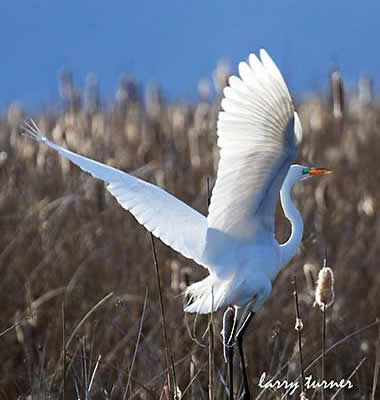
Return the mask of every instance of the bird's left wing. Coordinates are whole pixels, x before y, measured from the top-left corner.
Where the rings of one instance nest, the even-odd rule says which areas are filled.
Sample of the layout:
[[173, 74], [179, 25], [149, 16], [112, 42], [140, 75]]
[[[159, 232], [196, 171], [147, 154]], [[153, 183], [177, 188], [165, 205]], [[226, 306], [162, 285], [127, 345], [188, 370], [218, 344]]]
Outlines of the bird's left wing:
[[229, 85], [224, 89], [223, 110], [219, 114], [217, 131], [220, 150], [220, 158], [216, 182], [213, 190], [209, 209], [207, 242], [213, 236], [219, 238], [225, 237], [242, 241], [252, 240], [260, 229], [274, 232], [274, 214], [281, 186], [291, 164], [295, 158], [302, 135], [301, 126], [287, 87], [279, 70], [266, 52], [260, 51], [261, 61], [253, 53], [249, 57], [249, 63], [242, 62], [239, 66], [240, 78], [233, 76], [229, 78]]
[[147, 230], [160, 239], [166, 244], [186, 257], [193, 259], [202, 266], [201, 255], [203, 248], [203, 243], [207, 228], [207, 219], [201, 214], [172, 195], [160, 188], [124, 172], [65, 149], [42, 136], [37, 125], [33, 121], [25, 124], [25, 134], [42, 143], [47, 145], [96, 178], [105, 181], [110, 192], [117, 200], [123, 208], [131, 212], [140, 224], [144, 225]]

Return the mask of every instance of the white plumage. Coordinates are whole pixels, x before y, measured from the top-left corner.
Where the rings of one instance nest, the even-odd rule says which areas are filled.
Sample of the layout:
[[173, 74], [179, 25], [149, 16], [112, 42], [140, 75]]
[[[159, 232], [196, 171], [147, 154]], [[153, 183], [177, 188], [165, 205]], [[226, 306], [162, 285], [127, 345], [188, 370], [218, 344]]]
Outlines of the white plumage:
[[[261, 62], [253, 53], [249, 57], [249, 63], [242, 62], [239, 66], [240, 77], [232, 76], [229, 80], [229, 86], [224, 89], [223, 110], [219, 113], [217, 134], [220, 151], [220, 161], [207, 218], [162, 189], [128, 174], [62, 148], [41, 135], [37, 125], [32, 122], [26, 125], [25, 133], [52, 148], [95, 177], [106, 182], [108, 190], [112, 193], [123, 208], [130, 211], [140, 223], [166, 244], [209, 270], [209, 276], [191, 285], [186, 292], [189, 302], [185, 308], [186, 312], [207, 313], [229, 305], [243, 306], [255, 299], [253, 311], [259, 309], [271, 292], [273, 280], [282, 267], [294, 256], [301, 242], [303, 229], [302, 218], [291, 202], [290, 193], [292, 185], [301, 179], [329, 171], [309, 168], [297, 165], [290, 167], [295, 158], [302, 135], [301, 125], [286, 85], [279, 70], [266, 52], [260, 50]], [[276, 241], [274, 233], [274, 214], [280, 191], [283, 209], [293, 228], [292, 234], [287, 242], [281, 245]]]

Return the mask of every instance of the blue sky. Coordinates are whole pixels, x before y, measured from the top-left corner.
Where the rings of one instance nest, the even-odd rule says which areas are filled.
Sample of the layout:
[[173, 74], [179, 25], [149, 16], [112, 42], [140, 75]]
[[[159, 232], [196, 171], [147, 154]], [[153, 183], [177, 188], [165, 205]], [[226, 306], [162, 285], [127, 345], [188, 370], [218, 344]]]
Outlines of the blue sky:
[[0, 4], [1, 23], [0, 28], [1, 53], [0, 66], [0, 111], [16, 99], [30, 107], [53, 105], [60, 102], [57, 87], [58, 77], [62, 67], [72, 69], [76, 83], [82, 88], [87, 74], [91, 72], [97, 76], [102, 96], [112, 98], [122, 73], [127, 72], [144, 86], [153, 81], [158, 81], [169, 99], [196, 99], [198, 79], [211, 76], [217, 62], [223, 58], [229, 61], [235, 72], [237, 63], [262, 47], [266, 48], [281, 68], [291, 88], [298, 94], [324, 89], [328, 72], [333, 66], [339, 66], [345, 79], [353, 82], [362, 74], [369, 74], [375, 81], [380, 79], [379, 25], [380, 1], [322, 0], [316, 2], [288, 0], [227, 0], [160, 0], [64, 0], [2, 0]]

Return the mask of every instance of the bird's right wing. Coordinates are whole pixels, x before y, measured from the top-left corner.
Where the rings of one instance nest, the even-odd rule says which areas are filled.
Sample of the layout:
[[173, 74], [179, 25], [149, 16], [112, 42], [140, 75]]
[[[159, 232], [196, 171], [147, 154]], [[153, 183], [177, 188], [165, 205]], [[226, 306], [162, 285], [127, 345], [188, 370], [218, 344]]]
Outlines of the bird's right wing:
[[[223, 110], [219, 114], [217, 134], [220, 157], [216, 182], [213, 190], [209, 209], [207, 243], [211, 237], [218, 238], [210, 241], [223, 243], [222, 237], [242, 241], [252, 240], [259, 230], [274, 232], [274, 214], [281, 186], [291, 164], [295, 158], [302, 135], [302, 129], [287, 87], [278, 68], [265, 51], [260, 51], [261, 61], [253, 53], [249, 57], [249, 63], [242, 62], [239, 66], [240, 78], [233, 76], [229, 80], [229, 86], [224, 89]], [[213, 251], [217, 251], [218, 245], [215, 246]]]
[[144, 225], [147, 230], [160, 239], [166, 244], [186, 257], [193, 259], [201, 265], [201, 255], [207, 227], [207, 218], [172, 195], [160, 188], [124, 172], [65, 149], [42, 136], [37, 125], [32, 121], [25, 124], [25, 134], [53, 149], [96, 178], [107, 182], [107, 188], [123, 208], [131, 212], [140, 224]]

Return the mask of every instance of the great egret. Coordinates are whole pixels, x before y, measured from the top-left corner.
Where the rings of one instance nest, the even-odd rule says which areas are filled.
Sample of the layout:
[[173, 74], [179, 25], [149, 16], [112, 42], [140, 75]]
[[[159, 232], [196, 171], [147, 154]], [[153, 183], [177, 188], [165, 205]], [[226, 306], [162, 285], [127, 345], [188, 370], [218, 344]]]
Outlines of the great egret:
[[[213, 190], [207, 218], [162, 189], [126, 173], [65, 149], [42, 136], [38, 126], [32, 121], [25, 126], [25, 133], [40, 142], [47, 145], [95, 177], [107, 182], [107, 188], [115, 197], [122, 207], [131, 212], [139, 222], [157, 237], [187, 258], [191, 258], [208, 270], [209, 274], [206, 278], [189, 286], [186, 292], [189, 301], [185, 307], [185, 312], [207, 313], [231, 306], [241, 309], [254, 299], [246, 324], [271, 293], [272, 282], [281, 269], [296, 253], [301, 243], [303, 232], [303, 219], [291, 200], [291, 188], [297, 182], [315, 175], [327, 174], [330, 170], [293, 165], [302, 136], [302, 128], [287, 87], [279, 70], [265, 50], [260, 50], [260, 60], [252, 53], [249, 57], [249, 63], [243, 62], [239, 64], [240, 77], [230, 76], [221, 105], [223, 109], [219, 114], [217, 130], [220, 158], [216, 182]], [[291, 224], [292, 231], [288, 240], [281, 245], [276, 241], [274, 230], [274, 216], [279, 193], [284, 214]]]

